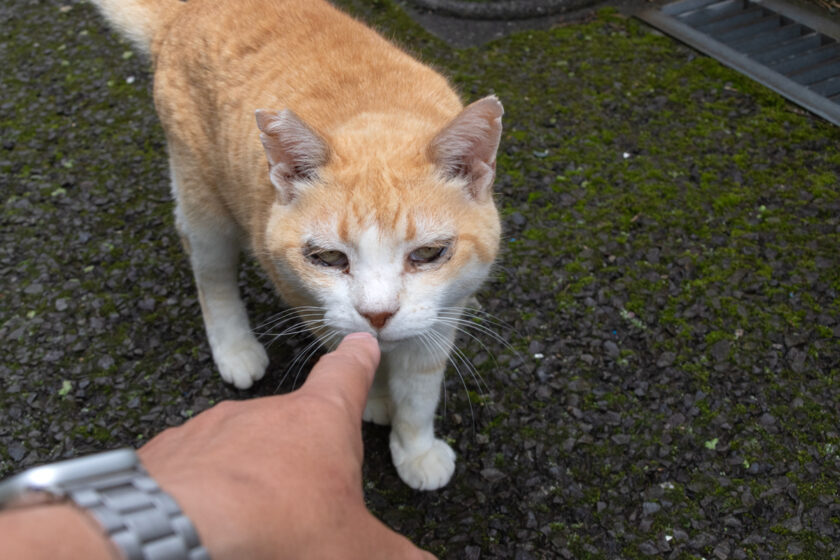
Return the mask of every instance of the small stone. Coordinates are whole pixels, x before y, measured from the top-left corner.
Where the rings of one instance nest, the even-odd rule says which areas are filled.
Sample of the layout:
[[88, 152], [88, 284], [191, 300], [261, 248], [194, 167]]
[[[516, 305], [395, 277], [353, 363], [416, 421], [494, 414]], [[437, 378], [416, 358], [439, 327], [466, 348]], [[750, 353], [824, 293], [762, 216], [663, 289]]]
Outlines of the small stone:
[[56, 362], [61, 359], [64, 355], [63, 351], [58, 349], [54, 349], [47, 352], [44, 356], [44, 361], [52, 363], [52, 362]]
[[615, 342], [609, 340], [604, 342], [603, 347], [605, 352], [608, 356], [613, 358], [618, 356], [620, 352], [619, 348]]
[[114, 365], [115, 361], [111, 356], [105, 355], [100, 358], [97, 363], [98, 367], [104, 370], [109, 368]]
[[480, 547], [476, 546], [467, 546], [464, 550], [464, 556], [465, 560], [479, 560], [481, 556], [481, 551]]
[[642, 510], [644, 515], [652, 515], [656, 513], [661, 510], [661, 506], [655, 502], [644, 502], [642, 506]]
[[681, 542], [685, 542], [689, 540], [689, 536], [687, 532], [681, 529], [674, 529], [673, 534], [673, 538], [677, 541]]
[[801, 532], [803, 528], [803, 524], [800, 517], [795, 516], [788, 519], [782, 523], [782, 526], [789, 531], [793, 533], [797, 533]]
[[659, 357], [656, 363], [657, 367], [663, 368], [673, 365], [676, 359], [676, 353], [672, 352], [663, 352]]
[[481, 476], [487, 480], [491, 482], [495, 482], [505, 478], [505, 474], [499, 470], [491, 467], [492, 468], [487, 468], [480, 471]]
[[760, 416], [759, 422], [766, 427], [774, 425], [776, 421], [775, 417], [769, 413], [765, 413]]
[[713, 554], [720, 560], [727, 560], [730, 554], [731, 548], [727, 541], [720, 542], [714, 549]]
[[651, 556], [658, 555], [660, 551], [654, 543], [650, 541], [645, 541], [639, 545], [639, 551], [646, 556]]
[[35, 295], [39, 294], [43, 292], [43, 285], [39, 283], [33, 283], [24, 288], [24, 293], [31, 295]]
[[722, 362], [728, 359], [731, 345], [728, 340], [720, 340], [712, 345], [710, 352], [713, 358], [718, 362]]
[[611, 441], [617, 445], [624, 445], [628, 444], [631, 440], [631, 436], [627, 434], [616, 434], [611, 437]]
[[792, 370], [796, 373], [801, 373], [805, 370], [806, 362], [808, 356], [807, 353], [796, 348], [791, 348], [786, 356]]
[[68, 304], [66, 299], [65, 298], [61, 298], [55, 301], [55, 309], [58, 311], [64, 311], [68, 308]]
[[788, 544], [787, 550], [787, 554], [792, 557], [800, 555], [804, 552], [804, 548], [802, 544], [794, 541]]
[[9, 445], [7, 450], [10, 456], [15, 462], [19, 462], [26, 454], [26, 449], [18, 442], [14, 442]]

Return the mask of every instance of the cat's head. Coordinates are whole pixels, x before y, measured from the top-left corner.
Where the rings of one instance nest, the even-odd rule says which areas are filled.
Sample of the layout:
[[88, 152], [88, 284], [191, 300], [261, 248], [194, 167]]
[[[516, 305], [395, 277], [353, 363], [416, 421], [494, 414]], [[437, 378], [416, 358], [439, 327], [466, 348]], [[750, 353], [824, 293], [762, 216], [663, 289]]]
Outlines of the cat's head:
[[501, 134], [502, 104], [493, 96], [472, 103], [443, 128], [404, 118], [364, 115], [326, 137], [308, 126], [292, 112], [257, 111], [257, 119], [269, 164], [269, 176], [277, 195], [266, 232], [263, 262], [289, 304], [302, 307], [300, 314], [319, 330], [344, 334], [358, 330], [376, 333], [383, 346], [417, 336], [452, 321], [453, 309], [463, 305], [485, 279], [498, 251], [500, 225], [492, 194], [496, 156]]

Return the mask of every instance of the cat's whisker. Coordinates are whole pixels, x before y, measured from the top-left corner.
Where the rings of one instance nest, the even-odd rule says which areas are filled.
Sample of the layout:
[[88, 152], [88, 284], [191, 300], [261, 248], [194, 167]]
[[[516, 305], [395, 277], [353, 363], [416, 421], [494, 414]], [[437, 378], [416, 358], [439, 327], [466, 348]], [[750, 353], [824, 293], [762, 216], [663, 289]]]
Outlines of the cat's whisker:
[[305, 323], [307, 324], [296, 323], [277, 333], [263, 333], [263, 335], [272, 337], [271, 339], [267, 344], [269, 346], [281, 338], [295, 335], [311, 333], [317, 327], [326, 324], [326, 321], [322, 320], [316, 323]]
[[[470, 374], [474, 382], [479, 393], [485, 394], [489, 394], [489, 388], [482, 376], [463, 351], [457, 345], [455, 340], [450, 347], [450, 356], [456, 357]], [[485, 346], [485, 349], [498, 367], [498, 363], [492, 353]], [[478, 341], [484, 347], [483, 343], [468, 333], [464, 333]], [[456, 326], [456, 331], [458, 330]]]
[[297, 335], [315, 330], [327, 323], [323, 318], [325, 308], [313, 306], [301, 306], [283, 311], [264, 322], [257, 328], [263, 330], [253, 330], [256, 336], [263, 339], [270, 338], [266, 345], [270, 346], [281, 337]]
[[[467, 334], [467, 329], [472, 329], [479, 333], [488, 337], [501, 344], [507, 350], [521, 358], [519, 351], [514, 347], [498, 333], [486, 326], [459, 315], [448, 307], [447, 310], [442, 310], [438, 315], [440, 319], [456, 323], [459, 331]], [[483, 321], [484, 317], [475, 317]]]
[[297, 388], [298, 384], [298, 379], [303, 372], [303, 368], [320, 349], [327, 346], [334, 341], [337, 336], [340, 340], [340, 335], [335, 332], [329, 332], [322, 334], [317, 335], [314, 341], [308, 345], [298, 358], [303, 359], [296, 359], [297, 365], [295, 376], [293, 383], [293, 388]]
[[[324, 317], [327, 308], [319, 306], [298, 306], [280, 312], [263, 322], [255, 333], [259, 338], [268, 339], [266, 346], [270, 347], [279, 339], [292, 336], [315, 333], [327, 326], [328, 322]], [[293, 388], [297, 386], [298, 381], [305, 365], [316, 352], [322, 347], [327, 347], [331, 349], [335, 346], [336, 333], [328, 332], [315, 335], [315, 339], [307, 343], [303, 350], [298, 352], [279, 381], [275, 391], [279, 390], [290, 374], [294, 373]]]
[[310, 352], [316, 350], [319, 346], [319, 342], [317, 338], [314, 340], [309, 342], [301, 351], [296, 353], [295, 357], [289, 365], [275, 390], [275, 392], [279, 391], [280, 387], [283, 383], [294, 370], [295, 374], [292, 389], [294, 389], [302, 369], [308, 359]]
[[431, 342], [435, 343], [437, 347], [447, 353], [449, 362], [451, 363], [457, 374], [465, 391], [470, 412], [473, 433], [475, 433], [475, 415], [466, 380], [453, 356], [457, 356], [464, 366], [468, 368], [473, 367], [469, 363], [457, 349], [454, 344], [449, 342], [443, 335], [433, 330], [429, 330], [426, 334], [428, 334]]
[[438, 323], [452, 327], [457, 332], [466, 336], [477, 342], [488, 355], [493, 359], [496, 366], [498, 367], [499, 365], [495, 358], [494, 354], [489, 349], [482, 341], [481, 339], [471, 333], [464, 327], [463, 323], [454, 319], [444, 318], [438, 318]]
[[305, 357], [299, 364], [293, 383], [293, 388], [297, 388], [298, 384], [298, 380], [303, 370], [303, 366], [307, 364], [311, 359], [320, 349], [329, 345], [337, 337], [339, 337], [338, 333], [333, 332], [329, 332], [323, 335], [319, 335], [312, 344], [310, 344], [309, 351], [305, 353]]
[[516, 332], [516, 328], [514, 326], [497, 316], [487, 312], [480, 308], [471, 306], [457, 306], [453, 307], [445, 307], [440, 309], [441, 312], [453, 312], [465, 316], [479, 319], [483, 322], [489, 323], [498, 328], [509, 331]]
[[325, 308], [312, 306], [300, 306], [282, 311], [270, 317], [262, 323], [256, 326], [255, 330], [270, 328], [270, 326], [282, 321], [288, 320], [295, 317], [308, 316], [321, 316], [324, 314]]
[[480, 373], [461, 349], [456, 346], [453, 346], [452, 353], [458, 357], [463, 363], [475, 382], [479, 393], [489, 394], [489, 388]]
[[[303, 322], [300, 317], [290, 317], [275, 324], [264, 330], [255, 330], [254, 333], [258, 336], [272, 336], [285, 333], [286, 331], [304, 327], [307, 323]], [[318, 319], [313, 319], [309, 321], [318, 321]]]
[[496, 316], [474, 307], [448, 307], [439, 309], [439, 313], [458, 316], [468, 319], [474, 319], [478, 321], [482, 324], [487, 323], [500, 330], [511, 332], [514, 334], [519, 335], [518, 331], [513, 326]]
[[[432, 354], [436, 349], [432, 347], [427, 339], [427, 333], [421, 332], [418, 338], [428, 353]], [[442, 382], [443, 398], [443, 417], [446, 418], [447, 408], [447, 393], [446, 384]], [[447, 355], [447, 361], [449, 361], [449, 357]], [[445, 377], [445, 370], [444, 375]]]
[[290, 325], [284, 328], [290, 329], [299, 326], [303, 326], [312, 328], [327, 322], [322, 316], [314, 315], [310, 317], [304, 316], [298, 316], [290, 317], [278, 322], [261, 333], [265, 334], [270, 334], [279, 332], [285, 325]]
[[451, 314], [439, 314], [439, 321], [440, 323], [451, 327], [460, 333], [470, 338], [478, 343], [486, 353], [490, 356], [494, 363], [495, 367], [500, 367], [498, 361], [493, 353], [481, 339], [473, 334], [470, 330], [471, 329], [492, 339], [503, 344], [509, 350], [518, 355], [518, 351], [514, 348], [498, 334], [486, 327], [450, 313]]

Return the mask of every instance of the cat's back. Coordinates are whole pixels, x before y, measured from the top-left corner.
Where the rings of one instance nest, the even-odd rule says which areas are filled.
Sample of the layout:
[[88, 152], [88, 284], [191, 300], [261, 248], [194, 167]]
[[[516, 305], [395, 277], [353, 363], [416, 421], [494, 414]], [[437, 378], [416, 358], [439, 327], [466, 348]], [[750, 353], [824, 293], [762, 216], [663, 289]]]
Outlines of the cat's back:
[[240, 0], [234, 1], [190, 0], [161, 35], [155, 47], [156, 87], [155, 95], [160, 109], [177, 111], [177, 107], [189, 107], [202, 113], [225, 111], [250, 120], [256, 107], [291, 108], [313, 127], [326, 132], [360, 113], [404, 111], [444, 123], [460, 110], [462, 104], [444, 77], [403, 52], [363, 24], [344, 14], [323, 0]]

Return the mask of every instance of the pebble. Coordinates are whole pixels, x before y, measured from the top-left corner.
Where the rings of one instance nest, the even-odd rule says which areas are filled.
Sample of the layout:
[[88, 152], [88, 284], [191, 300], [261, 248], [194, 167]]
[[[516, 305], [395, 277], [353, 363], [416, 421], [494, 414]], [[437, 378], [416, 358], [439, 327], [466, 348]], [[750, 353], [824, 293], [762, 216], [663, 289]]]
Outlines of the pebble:
[[42, 293], [44, 288], [42, 284], [36, 282], [28, 285], [23, 291], [29, 295], [36, 295]]
[[676, 353], [668, 351], [670, 352], [663, 352], [657, 360], [656, 365], [661, 368], [669, 367], [669, 366], [673, 365], [676, 359]]
[[490, 467], [491, 468], [481, 469], [480, 473], [482, 477], [491, 482], [495, 482], [504, 478], [506, 475], [501, 471], [499, 469]]
[[661, 505], [655, 502], [644, 502], [642, 508], [644, 515], [652, 515], [656, 513], [661, 510]]
[[26, 454], [26, 449], [23, 445], [18, 442], [13, 442], [8, 446], [7, 450], [9, 455], [15, 462], [19, 462]]

